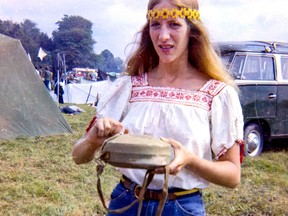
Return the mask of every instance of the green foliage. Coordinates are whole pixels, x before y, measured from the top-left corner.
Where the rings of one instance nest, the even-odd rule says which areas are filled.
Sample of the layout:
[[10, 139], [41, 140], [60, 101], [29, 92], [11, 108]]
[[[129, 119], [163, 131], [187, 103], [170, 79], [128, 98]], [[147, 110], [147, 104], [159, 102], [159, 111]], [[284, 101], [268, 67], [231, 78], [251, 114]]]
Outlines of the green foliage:
[[[92, 22], [80, 16], [72, 16], [64, 15], [61, 21], [56, 22], [58, 28], [52, 32], [52, 38], [48, 38], [47, 34], [43, 33], [37, 28], [37, 24], [27, 19], [23, 22], [19, 24], [11, 21], [4, 21], [0, 20], [0, 33], [4, 34], [11, 37], [19, 39], [21, 41], [24, 48], [30, 55], [35, 66], [38, 67], [47, 65], [51, 68], [57, 68], [57, 57], [58, 52], [62, 57], [64, 53], [65, 55], [66, 69], [71, 70], [75, 67], [81, 67], [98, 68], [103, 71], [108, 72], [122, 72], [123, 68], [123, 61], [119, 58], [114, 58], [113, 54], [109, 50], [105, 50], [99, 55], [95, 54], [93, 49], [95, 42], [92, 37], [93, 32], [92, 29]], [[38, 56], [38, 51], [40, 47], [48, 54], [41, 62]]]
[[37, 24], [28, 19], [27, 19], [22, 22], [22, 23], [18, 24], [11, 21], [4, 21], [0, 20], [0, 33], [4, 34], [11, 37], [16, 38], [20, 40], [24, 48], [30, 55], [33, 62], [37, 63], [38, 59], [37, 60], [38, 51], [40, 46], [45, 49], [48, 50], [54, 49], [51, 43], [52, 41], [46, 34], [42, 33], [41, 33], [39, 28], [37, 28]]
[[66, 58], [66, 62], [70, 69], [74, 67], [84, 67], [97, 68], [101, 70], [106, 72], [110, 71], [119, 72], [122, 70], [123, 61], [118, 58], [115, 59], [112, 53], [108, 49], [102, 51], [100, 55], [96, 55], [93, 51], [93, 46], [96, 42], [92, 38], [92, 23], [89, 21], [79, 16], [70, 16], [64, 15], [64, 17], [62, 20], [57, 22], [58, 26], [58, 30], [53, 32], [53, 39], [55, 47], [57, 47], [54, 52], [59, 53], [64, 53]]
[[10, 36], [14, 38], [21, 38], [23, 34], [20, 24], [14, 23], [13, 22], [9, 20], [5, 21], [0, 20], [0, 33]]
[[58, 30], [52, 32], [53, 40], [56, 48], [55, 52], [65, 54], [66, 59], [66, 63], [68, 64], [70, 68], [77, 67], [93, 67], [93, 63], [91, 61], [91, 56], [93, 53], [93, 46], [95, 42], [92, 38], [92, 23], [89, 21], [79, 16], [72, 16], [64, 15], [64, 18], [62, 18], [62, 21], [59, 21], [55, 24], [58, 24]]
[[[24, 137], [4, 141], [0, 141], [0, 215], [73, 215], [77, 216], [92, 215], [104, 215], [104, 211], [98, 196], [96, 188], [96, 163], [92, 162], [82, 165], [77, 165], [72, 161], [71, 153], [74, 143], [85, 133], [85, 129], [95, 113], [95, 109], [83, 104], [81, 108], [87, 112], [75, 116], [65, 115], [74, 133], [63, 135], [30, 138]], [[277, 215], [288, 215], [288, 173], [287, 169], [288, 159], [287, 149], [283, 148], [278, 151], [269, 151], [256, 158], [245, 158], [242, 167], [242, 177], [241, 184], [235, 189], [229, 189], [214, 185], [210, 185], [208, 189], [202, 190], [208, 216], [229, 215], [260, 215], [272, 216]], [[108, 203], [110, 193], [115, 185], [119, 180], [120, 175], [112, 166], [107, 166], [101, 178], [104, 195]]]
[[119, 58], [114, 58], [113, 54], [108, 50], [107, 49], [103, 51], [102, 51], [100, 55], [97, 55], [95, 56], [96, 68], [98, 68], [103, 71], [110, 72], [122, 72], [123, 70], [123, 61]]

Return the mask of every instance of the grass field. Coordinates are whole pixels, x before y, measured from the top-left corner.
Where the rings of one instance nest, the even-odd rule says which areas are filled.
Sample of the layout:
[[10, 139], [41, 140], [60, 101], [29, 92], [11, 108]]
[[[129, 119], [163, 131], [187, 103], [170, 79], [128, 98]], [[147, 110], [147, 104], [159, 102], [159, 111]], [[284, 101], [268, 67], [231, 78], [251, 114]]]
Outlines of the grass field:
[[[87, 105], [79, 106], [87, 112], [74, 116], [64, 115], [75, 133], [71, 134], [32, 138], [22, 137], [6, 141], [0, 141], [0, 215], [63, 215], [68, 216], [97, 215], [105, 215], [98, 197], [96, 187], [96, 164], [92, 162], [84, 165], [75, 165], [71, 157], [72, 146], [83, 134], [87, 125], [94, 113], [94, 109]], [[269, 216], [288, 215], [288, 142], [285, 147], [287, 140], [282, 140], [275, 143], [277, 147], [272, 148], [256, 158], [245, 158], [242, 168], [242, 182], [236, 189], [228, 189], [213, 185], [203, 192], [206, 205], [207, 215], [246, 215], [262, 215]], [[115, 171], [113, 167], [107, 166], [102, 177], [102, 187], [107, 200], [112, 189], [119, 179], [120, 174]]]

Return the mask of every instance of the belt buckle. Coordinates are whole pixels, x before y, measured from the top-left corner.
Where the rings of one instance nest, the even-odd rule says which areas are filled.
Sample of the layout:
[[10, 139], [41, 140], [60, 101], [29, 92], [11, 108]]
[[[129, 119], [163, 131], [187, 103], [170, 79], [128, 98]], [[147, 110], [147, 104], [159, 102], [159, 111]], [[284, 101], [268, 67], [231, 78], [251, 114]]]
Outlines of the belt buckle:
[[139, 189], [139, 192], [140, 194], [141, 186], [140, 185], [136, 185], [134, 189], [134, 196], [138, 199], [139, 198], [139, 194], [137, 195], [136, 192], [137, 194], [137, 189]]

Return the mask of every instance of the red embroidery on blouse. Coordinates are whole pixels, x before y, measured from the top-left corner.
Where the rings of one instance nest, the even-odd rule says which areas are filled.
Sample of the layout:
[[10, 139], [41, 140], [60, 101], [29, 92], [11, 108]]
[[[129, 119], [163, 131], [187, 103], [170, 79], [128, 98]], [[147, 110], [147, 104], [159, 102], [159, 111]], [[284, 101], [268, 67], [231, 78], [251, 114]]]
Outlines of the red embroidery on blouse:
[[97, 118], [97, 116], [94, 116], [92, 120], [90, 122], [87, 128], [86, 127], [86, 132], [87, 134], [92, 127], [93, 127], [96, 122]]
[[[244, 163], [243, 162], [245, 152], [244, 151], [244, 146], [245, 148], [244, 143], [244, 141], [242, 140], [237, 140], [236, 143], [239, 144], [240, 150], [240, 164]], [[223, 148], [216, 157], [215, 159], [218, 160], [221, 156], [225, 155], [228, 150], [226, 149], [228, 148]]]
[[226, 84], [220, 81], [214, 80], [212, 79], [208, 81], [201, 89], [201, 91], [205, 92], [211, 95], [215, 96], [220, 93], [222, 89], [226, 86]]
[[136, 86], [144, 86], [148, 85], [147, 77], [147, 73], [144, 73], [144, 74], [136, 76], [132, 76], [131, 79], [132, 79], [132, 83], [133, 87]]
[[154, 87], [148, 85], [147, 77], [147, 73], [142, 74], [144, 75], [134, 76], [131, 77], [132, 81], [132, 94], [129, 102], [144, 102], [148, 101], [155, 102], [168, 103], [179, 104], [198, 107], [208, 111], [212, 108], [211, 107], [213, 97], [217, 95], [226, 85], [225, 83], [215, 80], [209, 80], [199, 91], [195, 91], [165, 87]]

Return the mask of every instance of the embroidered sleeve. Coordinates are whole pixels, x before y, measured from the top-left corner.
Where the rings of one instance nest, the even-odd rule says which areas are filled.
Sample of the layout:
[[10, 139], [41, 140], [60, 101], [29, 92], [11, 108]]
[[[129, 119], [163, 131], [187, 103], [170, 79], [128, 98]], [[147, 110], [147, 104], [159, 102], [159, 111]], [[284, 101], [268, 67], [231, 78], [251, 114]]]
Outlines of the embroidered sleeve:
[[227, 150], [233, 146], [235, 142], [238, 143], [243, 143], [243, 119], [242, 110], [238, 96], [236, 91], [230, 86], [226, 86], [220, 93], [213, 98], [211, 109], [211, 130], [212, 150], [215, 156], [216, 160], [227, 152]]
[[[245, 153], [244, 150], [244, 140], [238, 140], [234, 143], [237, 143], [239, 145], [240, 151], [240, 162], [242, 165], [244, 158]], [[215, 158], [217, 161], [221, 156], [225, 155], [228, 150], [227, 148], [223, 148]]]

